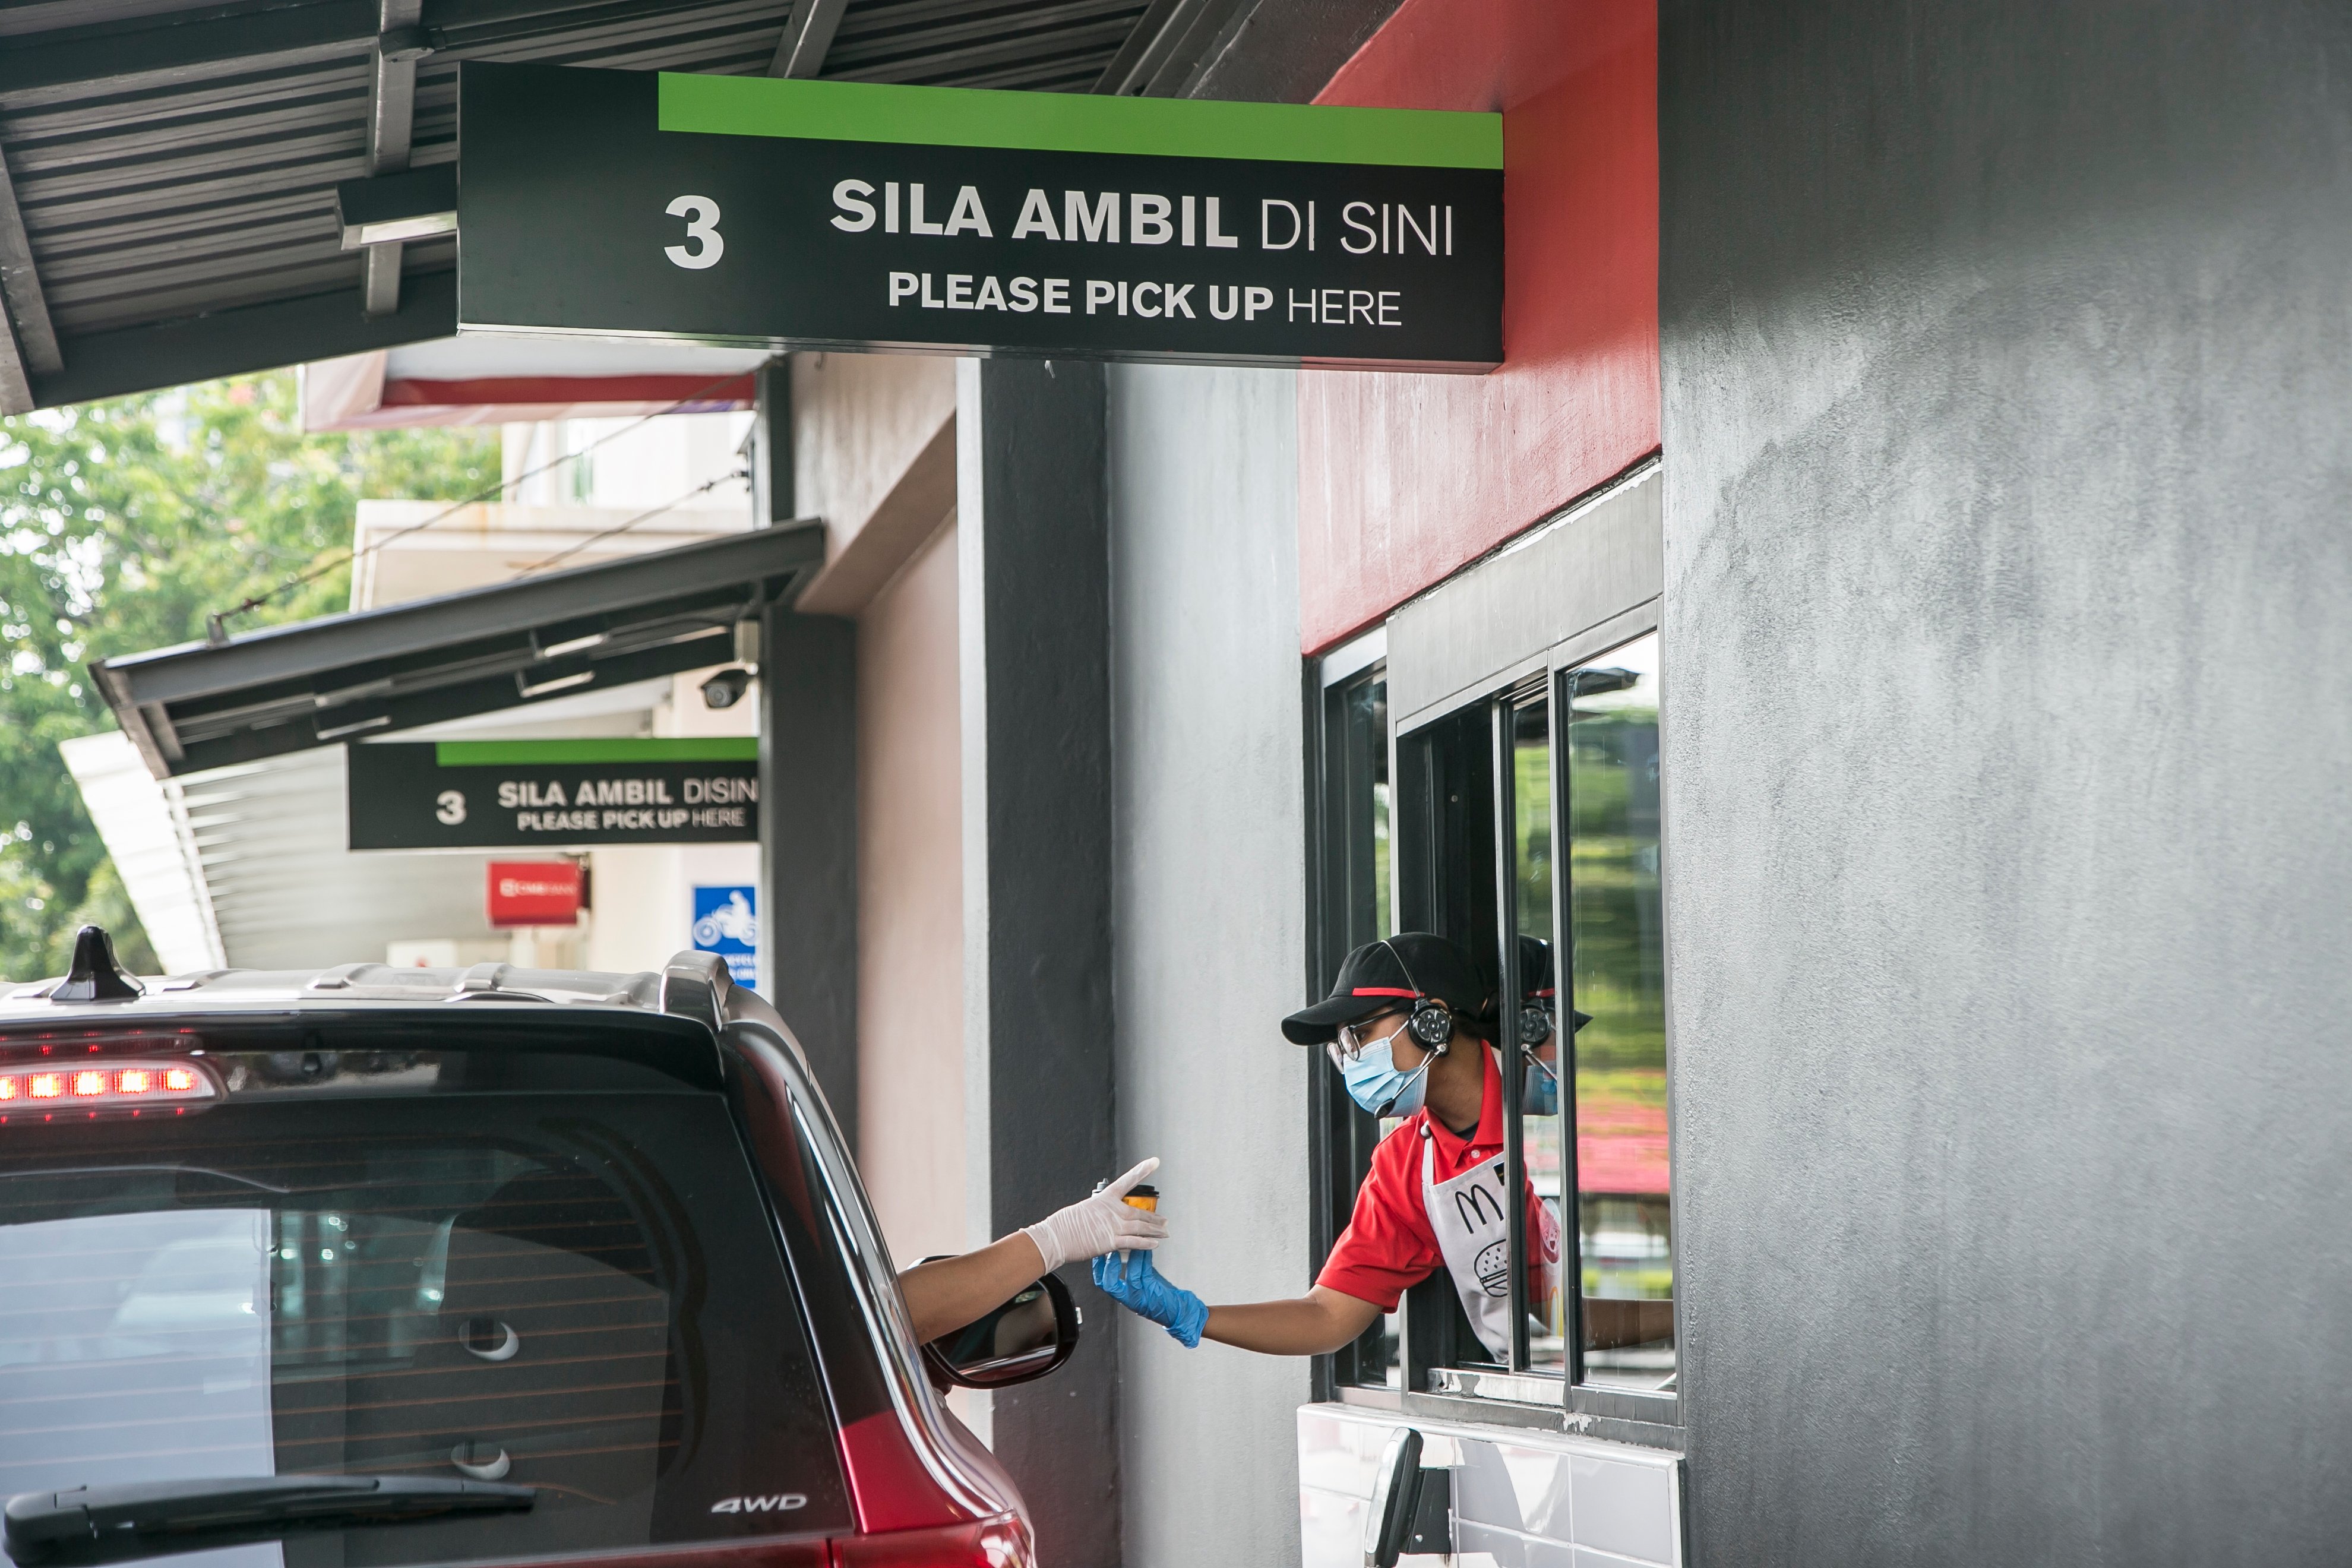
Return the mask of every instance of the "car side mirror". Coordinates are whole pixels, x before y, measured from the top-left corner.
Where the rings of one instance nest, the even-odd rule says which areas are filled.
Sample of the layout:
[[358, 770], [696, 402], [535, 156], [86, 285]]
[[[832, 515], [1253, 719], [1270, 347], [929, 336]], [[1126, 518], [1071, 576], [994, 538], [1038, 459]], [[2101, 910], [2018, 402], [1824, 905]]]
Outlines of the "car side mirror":
[[1079, 1339], [1080, 1317], [1073, 1297], [1060, 1279], [1049, 1273], [1017, 1293], [1013, 1299], [973, 1322], [921, 1346], [927, 1370], [936, 1382], [974, 1389], [997, 1389], [1033, 1381], [1057, 1370], [1072, 1354]]

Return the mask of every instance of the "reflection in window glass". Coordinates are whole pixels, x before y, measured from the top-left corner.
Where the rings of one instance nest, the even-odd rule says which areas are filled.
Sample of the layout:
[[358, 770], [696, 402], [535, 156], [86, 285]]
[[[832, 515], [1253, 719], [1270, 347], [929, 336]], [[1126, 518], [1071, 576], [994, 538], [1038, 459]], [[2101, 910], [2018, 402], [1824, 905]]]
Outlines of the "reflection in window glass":
[[1660, 870], [1658, 637], [1653, 633], [1567, 674], [1567, 900], [1573, 1005], [1592, 1018], [1575, 1037], [1574, 1105], [1584, 1381], [1643, 1389], [1673, 1389], [1677, 1362], [1673, 1325], [1674, 1256], [1670, 1224]]
[[[8, 1225], [7, 1188], [0, 1185], [0, 1486], [11, 1494], [167, 1478], [190, 1471], [224, 1478], [269, 1476], [276, 1470], [271, 1405], [270, 1214], [258, 1208], [104, 1213]], [[172, 1555], [169, 1568], [280, 1568], [280, 1548], [273, 1542]], [[156, 1367], [184, 1366], [188, 1377], [157, 1376]]]
[[1364, 941], [1395, 934], [1391, 872], [1391, 789], [1389, 773], [1388, 721], [1385, 679], [1374, 679], [1360, 683], [1349, 692], [1349, 724], [1350, 746], [1357, 753], [1364, 782], [1370, 838], [1368, 847], [1371, 923]]
[[1509, 715], [1513, 774], [1514, 901], [1520, 993], [1517, 1022], [1521, 1058], [1522, 1145], [1527, 1178], [1550, 1221], [1550, 1237], [1529, 1236], [1527, 1268], [1535, 1279], [1525, 1294], [1530, 1312], [1528, 1365], [1539, 1370], [1563, 1372], [1566, 1361], [1565, 1297], [1559, 1286], [1559, 1237], [1565, 1230], [1565, 1159], [1556, 1016], [1553, 952], [1552, 760], [1549, 713], [1540, 692], [1513, 707]]

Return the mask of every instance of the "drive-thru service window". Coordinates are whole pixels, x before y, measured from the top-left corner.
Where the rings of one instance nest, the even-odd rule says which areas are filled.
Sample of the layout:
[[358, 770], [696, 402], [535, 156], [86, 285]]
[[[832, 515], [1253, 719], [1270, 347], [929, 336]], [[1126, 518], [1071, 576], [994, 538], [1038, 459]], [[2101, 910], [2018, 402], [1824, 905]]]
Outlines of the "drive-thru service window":
[[[1503, 1066], [1507, 1185], [1529, 1184], [1569, 1241], [1559, 1270], [1532, 1276], [1526, 1223], [1510, 1233], [1512, 1299], [1526, 1303], [1502, 1362], [1474, 1336], [1444, 1278], [1431, 1280], [1332, 1363], [1335, 1384], [1571, 1403], [1618, 1415], [1671, 1420], [1677, 1374], [1667, 1120], [1660, 822], [1658, 634], [1634, 626], [1624, 642], [1532, 671], [1505, 689], [1389, 731], [1386, 668], [1377, 664], [1326, 684], [1320, 716], [1319, 980], [1327, 985], [1347, 947], [1402, 930], [1432, 930], [1463, 947], [1494, 998], [1486, 1018]], [[1317, 1095], [1318, 1243], [1343, 1226], [1381, 1127], [1334, 1089]], [[1573, 1392], [1633, 1396], [1592, 1401]]]

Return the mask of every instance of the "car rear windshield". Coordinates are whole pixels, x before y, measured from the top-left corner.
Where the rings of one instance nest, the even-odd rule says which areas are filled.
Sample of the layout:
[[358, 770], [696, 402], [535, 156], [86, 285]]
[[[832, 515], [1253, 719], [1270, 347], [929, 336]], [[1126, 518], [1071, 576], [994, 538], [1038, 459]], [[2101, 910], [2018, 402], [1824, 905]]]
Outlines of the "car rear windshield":
[[549, 1554], [841, 1530], [850, 1519], [826, 1406], [782, 1258], [724, 1098], [622, 1060], [549, 1054], [494, 1062], [487, 1053], [214, 1052], [205, 1058], [225, 1096], [205, 1110], [165, 1119], [13, 1115], [0, 1129], [0, 1496], [115, 1483], [276, 1474], [366, 1474], [496, 1480], [540, 1489], [530, 1511], [333, 1531], [200, 1554], [221, 1568], [328, 1568]]

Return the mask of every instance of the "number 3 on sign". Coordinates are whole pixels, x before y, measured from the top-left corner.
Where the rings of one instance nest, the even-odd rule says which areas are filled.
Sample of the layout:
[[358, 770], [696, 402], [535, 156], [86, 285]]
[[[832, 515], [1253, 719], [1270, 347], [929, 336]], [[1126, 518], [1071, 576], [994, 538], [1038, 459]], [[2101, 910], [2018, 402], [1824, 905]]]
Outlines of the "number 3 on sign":
[[724, 241], [717, 227], [721, 215], [718, 204], [707, 196], [688, 195], [675, 198], [665, 210], [669, 216], [688, 218], [687, 237], [695, 243], [693, 248], [675, 244], [665, 247], [665, 254], [673, 264], [688, 269], [704, 269], [718, 264], [724, 253]]

